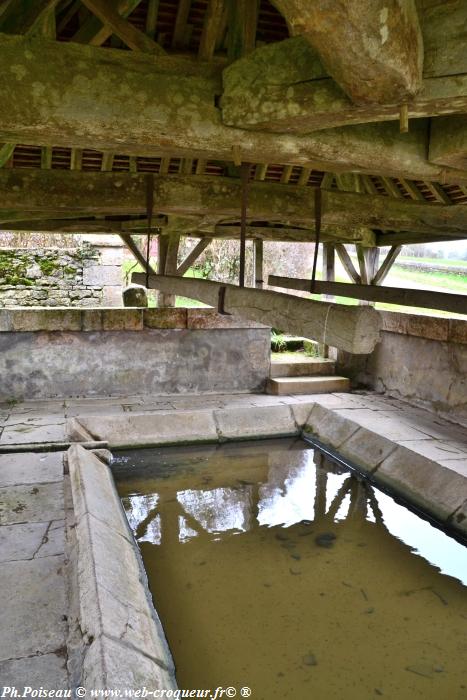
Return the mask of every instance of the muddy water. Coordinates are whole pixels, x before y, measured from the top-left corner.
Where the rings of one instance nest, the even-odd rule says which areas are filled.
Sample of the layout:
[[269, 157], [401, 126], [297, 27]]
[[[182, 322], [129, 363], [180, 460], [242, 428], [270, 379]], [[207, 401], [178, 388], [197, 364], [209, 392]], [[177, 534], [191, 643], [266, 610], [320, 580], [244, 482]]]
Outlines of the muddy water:
[[176, 663], [178, 685], [183, 688], [251, 687], [253, 700], [292, 698], [296, 700], [364, 700], [369, 698], [454, 700], [467, 697], [467, 549], [377, 490], [366, 487], [296, 439], [211, 447], [137, 451], [120, 455], [114, 470], [126, 513], [142, 552], [152, 593]]

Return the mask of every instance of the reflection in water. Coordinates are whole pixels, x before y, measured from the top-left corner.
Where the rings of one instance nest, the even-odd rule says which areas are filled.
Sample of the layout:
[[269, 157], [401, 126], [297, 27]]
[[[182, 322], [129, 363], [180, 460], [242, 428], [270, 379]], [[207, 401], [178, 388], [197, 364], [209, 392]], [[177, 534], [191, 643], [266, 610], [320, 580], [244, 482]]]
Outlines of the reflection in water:
[[179, 687], [251, 686], [255, 700], [273, 700], [277, 698], [357, 700], [382, 696], [393, 699], [415, 698], [450, 700], [467, 697], [467, 593], [461, 582], [467, 583], [467, 549], [384, 495], [330, 462], [299, 440], [272, 440], [219, 447], [191, 447], [129, 452], [118, 459], [114, 470], [125, 510], [142, 552], [152, 592], [175, 660]]

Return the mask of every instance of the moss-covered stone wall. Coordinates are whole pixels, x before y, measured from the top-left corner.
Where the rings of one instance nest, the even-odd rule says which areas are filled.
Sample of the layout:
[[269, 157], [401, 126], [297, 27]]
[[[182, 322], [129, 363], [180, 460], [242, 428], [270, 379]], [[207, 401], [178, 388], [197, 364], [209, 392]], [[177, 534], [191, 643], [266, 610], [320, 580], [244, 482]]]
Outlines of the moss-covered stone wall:
[[99, 264], [99, 252], [87, 245], [67, 249], [41, 248], [0, 248], [0, 307], [9, 308], [16, 306], [97, 306], [102, 303], [103, 285], [86, 283], [86, 269]]

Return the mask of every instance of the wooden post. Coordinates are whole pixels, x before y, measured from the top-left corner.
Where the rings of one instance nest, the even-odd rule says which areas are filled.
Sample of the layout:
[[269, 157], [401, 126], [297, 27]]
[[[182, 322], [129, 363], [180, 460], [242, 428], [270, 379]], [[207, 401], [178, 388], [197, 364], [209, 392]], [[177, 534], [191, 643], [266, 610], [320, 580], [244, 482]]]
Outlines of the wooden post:
[[254, 242], [254, 286], [258, 289], [262, 289], [264, 284], [263, 273], [263, 239], [255, 239]]
[[[159, 253], [158, 270], [159, 274], [172, 275], [177, 275], [177, 263], [180, 238], [180, 234], [170, 234], [172, 235], [159, 236]], [[158, 307], [174, 307], [176, 299], [175, 294], [159, 292], [158, 297]]]
[[[324, 281], [333, 282], [335, 281], [335, 248], [333, 244], [329, 243], [323, 243], [322, 275]], [[319, 354], [325, 358], [329, 357], [329, 345], [319, 345]], [[325, 300], [333, 301], [334, 299], [333, 295], [325, 295]]]

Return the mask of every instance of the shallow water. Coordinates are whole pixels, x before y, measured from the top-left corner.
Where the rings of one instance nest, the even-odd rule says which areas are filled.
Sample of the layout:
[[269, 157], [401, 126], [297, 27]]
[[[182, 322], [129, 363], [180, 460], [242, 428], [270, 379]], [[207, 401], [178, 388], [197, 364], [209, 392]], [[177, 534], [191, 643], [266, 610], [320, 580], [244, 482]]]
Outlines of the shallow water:
[[126, 452], [117, 457], [114, 470], [120, 495], [143, 556], [155, 605], [160, 614], [177, 668], [177, 681], [181, 688], [251, 687], [253, 700], [292, 698], [296, 700], [363, 700], [369, 698], [454, 700], [467, 697], [467, 549], [381, 492], [365, 485], [320, 456], [301, 440], [270, 440], [223, 446], [172, 448]]

